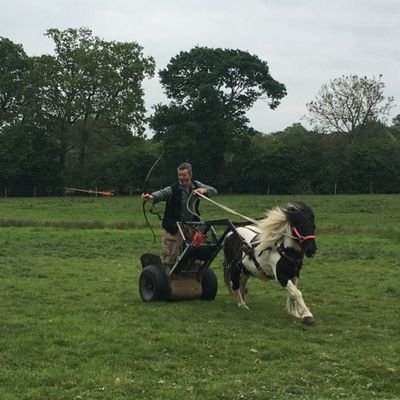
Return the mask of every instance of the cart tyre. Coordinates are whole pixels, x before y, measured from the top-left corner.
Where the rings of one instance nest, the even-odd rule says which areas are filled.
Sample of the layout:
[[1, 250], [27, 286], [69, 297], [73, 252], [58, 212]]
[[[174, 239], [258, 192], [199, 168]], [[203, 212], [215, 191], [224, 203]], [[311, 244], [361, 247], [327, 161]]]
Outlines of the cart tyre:
[[214, 271], [213, 271], [210, 267], [203, 272], [202, 281], [202, 292], [201, 299], [210, 301], [215, 299], [217, 293], [218, 287], [218, 282], [217, 277]]
[[140, 275], [139, 282], [139, 290], [141, 298], [144, 302], [159, 301], [165, 301], [168, 299], [170, 292], [170, 288], [168, 278], [164, 270], [161, 266], [155, 265], [147, 265], [142, 271]]

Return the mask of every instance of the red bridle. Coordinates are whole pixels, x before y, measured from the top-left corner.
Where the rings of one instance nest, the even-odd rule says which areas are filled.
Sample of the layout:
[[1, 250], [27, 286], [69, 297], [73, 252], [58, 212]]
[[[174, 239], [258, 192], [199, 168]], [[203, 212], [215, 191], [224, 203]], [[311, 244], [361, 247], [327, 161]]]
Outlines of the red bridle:
[[299, 241], [299, 243], [301, 243], [307, 240], [314, 239], [316, 238], [316, 235], [308, 235], [304, 236], [300, 234], [300, 232], [295, 228], [297, 227], [291, 227], [292, 233], [296, 236]]

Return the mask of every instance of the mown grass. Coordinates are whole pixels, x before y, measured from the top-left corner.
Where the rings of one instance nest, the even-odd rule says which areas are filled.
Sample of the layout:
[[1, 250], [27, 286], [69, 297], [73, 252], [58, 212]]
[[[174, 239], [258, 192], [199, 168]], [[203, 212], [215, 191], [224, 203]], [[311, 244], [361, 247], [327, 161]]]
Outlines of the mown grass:
[[[399, 331], [400, 287], [400, 202], [398, 196], [307, 196], [303, 197], [241, 196], [219, 196], [217, 200], [251, 217], [260, 217], [266, 209], [289, 200], [302, 200], [313, 206], [317, 216], [319, 252], [313, 260], [306, 260], [300, 283], [301, 290], [316, 319], [316, 324], [309, 329], [287, 315], [284, 309], [285, 293], [276, 283], [250, 282], [248, 303], [251, 309], [247, 312], [237, 309], [222, 284], [221, 256], [213, 264], [221, 283], [215, 302], [190, 301], [167, 303], [143, 303], [138, 295], [139, 256], [146, 251], [159, 252], [159, 244], [152, 245], [152, 235], [145, 227], [138, 198], [0, 199], [0, 398], [5, 400], [84, 399], [400, 399]], [[208, 219], [228, 216], [221, 210], [203, 203], [203, 216]]]

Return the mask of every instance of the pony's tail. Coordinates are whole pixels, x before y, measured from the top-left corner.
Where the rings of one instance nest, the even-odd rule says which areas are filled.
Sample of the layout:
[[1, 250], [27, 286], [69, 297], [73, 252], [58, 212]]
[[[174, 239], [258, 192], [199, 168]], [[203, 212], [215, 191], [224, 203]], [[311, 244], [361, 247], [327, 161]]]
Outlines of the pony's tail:
[[228, 262], [225, 257], [223, 265], [224, 267], [224, 281], [226, 286], [231, 294], [233, 294], [232, 286], [231, 281], [231, 271], [232, 265], [228, 263]]

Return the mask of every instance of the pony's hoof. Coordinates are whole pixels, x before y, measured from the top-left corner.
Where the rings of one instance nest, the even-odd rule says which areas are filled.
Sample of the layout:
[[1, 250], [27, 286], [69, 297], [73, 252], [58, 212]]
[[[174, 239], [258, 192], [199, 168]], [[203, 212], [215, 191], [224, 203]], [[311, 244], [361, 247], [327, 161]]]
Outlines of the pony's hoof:
[[314, 322], [315, 322], [313, 317], [311, 316], [307, 316], [302, 319], [302, 321], [305, 325], [310, 326], [314, 324]]
[[238, 306], [241, 310], [242, 309], [249, 310], [249, 307], [244, 303], [239, 303]]

